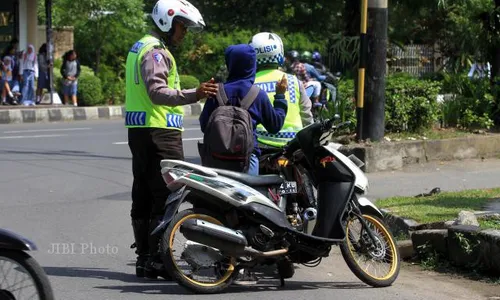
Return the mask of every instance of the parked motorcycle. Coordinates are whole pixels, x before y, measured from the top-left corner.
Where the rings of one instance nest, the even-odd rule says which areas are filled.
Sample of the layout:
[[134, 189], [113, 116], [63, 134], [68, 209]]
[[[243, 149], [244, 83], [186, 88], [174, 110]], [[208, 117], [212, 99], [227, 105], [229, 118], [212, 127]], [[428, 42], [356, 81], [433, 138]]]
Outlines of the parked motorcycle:
[[54, 299], [53, 291], [49, 280], [46, 274], [42, 268], [33, 257], [25, 252], [38, 250], [36, 246], [32, 241], [9, 230], [0, 229], [0, 300], [18, 300], [29, 299], [52, 300]]
[[[169, 189], [173, 191], [167, 200], [165, 214], [163, 220], [153, 233], [163, 232], [160, 247], [165, 265], [171, 276], [181, 285], [197, 293], [220, 293], [230, 285], [241, 269], [251, 269], [260, 265], [276, 264], [282, 283], [294, 275], [293, 263], [313, 267], [318, 266], [323, 257], [328, 257], [332, 246], [338, 245], [349, 268], [360, 280], [374, 287], [389, 287], [397, 278], [400, 268], [400, 255], [392, 234], [384, 222], [382, 213], [363, 195], [368, 187], [367, 178], [358, 166], [360, 161], [353, 157], [347, 157], [338, 151], [336, 146], [328, 142], [334, 130], [347, 124], [333, 126], [334, 118], [303, 128], [285, 148], [281, 154], [288, 160], [296, 164], [302, 164], [308, 169], [317, 188], [317, 211], [307, 208], [300, 217], [304, 220], [301, 230], [287, 219], [282, 207], [267, 196], [270, 191], [276, 191], [279, 196], [296, 193], [296, 186], [278, 175], [253, 176], [225, 170], [212, 169], [179, 160], [163, 160], [161, 164], [163, 177]], [[194, 207], [179, 211], [180, 204], [190, 202]]]

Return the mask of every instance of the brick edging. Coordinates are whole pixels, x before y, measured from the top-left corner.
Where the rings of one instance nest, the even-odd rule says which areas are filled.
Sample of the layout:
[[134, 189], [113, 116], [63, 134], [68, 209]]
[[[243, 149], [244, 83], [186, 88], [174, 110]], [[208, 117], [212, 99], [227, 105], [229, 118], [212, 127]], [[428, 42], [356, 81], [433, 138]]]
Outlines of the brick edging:
[[[478, 226], [460, 225], [451, 225], [446, 229], [427, 229], [427, 224], [420, 224], [413, 220], [403, 218], [393, 214], [386, 210], [382, 210], [385, 221], [394, 235], [403, 234], [410, 238], [409, 239], [398, 243], [402, 258], [407, 259], [420, 254], [421, 251], [426, 251], [418, 248], [424, 245], [427, 251], [435, 251], [444, 257], [454, 265], [467, 269], [479, 268], [487, 272], [500, 275], [500, 256], [496, 255], [500, 252], [500, 230], [487, 229], [483, 229]], [[460, 235], [460, 239], [456, 238]], [[471, 247], [467, 247], [470, 243]]]

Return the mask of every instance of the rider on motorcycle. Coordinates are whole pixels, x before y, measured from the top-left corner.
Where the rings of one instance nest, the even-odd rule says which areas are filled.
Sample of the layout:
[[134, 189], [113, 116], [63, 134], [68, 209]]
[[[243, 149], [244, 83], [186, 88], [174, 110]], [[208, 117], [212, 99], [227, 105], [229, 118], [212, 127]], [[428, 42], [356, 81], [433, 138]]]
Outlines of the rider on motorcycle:
[[300, 61], [299, 53], [295, 49], [289, 52], [289, 57], [291, 61], [291, 67], [294, 73], [300, 81], [301, 80], [305, 88], [311, 87], [313, 90], [310, 98], [314, 106], [319, 102], [319, 98], [321, 90], [321, 83], [312, 79], [309, 74], [304, 63]]
[[308, 51], [304, 51], [301, 55], [301, 61], [304, 65], [311, 78], [315, 78], [316, 80], [320, 82], [324, 81], [327, 77], [325, 75], [321, 75], [315, 67], [311, 64], [312, 56], [310, 52]]
[[328, 70], [325, 65], [321, 62], [321, 55], [318, 51], [314, 51], [312, 54], [312, 64], [321, 75], [327, 74]]
[[294, 138], [296, 133], [304, 127], [313, 123], [313, 118], [311, 110], [311, 101], [307, 95], [304, 87], [300, 80], [294, 75], [284, 73], [277, 68], [284, 65], [284, 52], [282, 40], [278, 35], [268, 32], [262, 32], [253, 36], [250, 44], [255, 50], [257, 54], [257, 71], [255, 83], [257, 85], [268, 94], [269, 99], [274, 99], [275, 89], [276, 83], [286, 74], [288, 78], [288, 91], [284, 94], [288, 104], [288, 110], [283, 127], [279, 133], [275, 134], [269, 134], [261, 124], [257, 128], [257, 136], [259, 143], [265, 146], [276, 147], [282, 148], [288, 141]]
[[[304, 51], [301, 55], [301, 59], [310, 77], [315, 79], [321, 83], [321, 87], [320, 100], [323, 104], [327, 101], [327, 88], [324, 83], [328, 83], [328, 87], [329, 87], [332, 99], [336, 99], [336, 88], [333, 83], [336, 78], [327, 69], [321, 62], [321, 56], [318, 51], [314, 51], [312, 55], [309, 51]], [[322, 106], [318, 102], [317, 107]]]

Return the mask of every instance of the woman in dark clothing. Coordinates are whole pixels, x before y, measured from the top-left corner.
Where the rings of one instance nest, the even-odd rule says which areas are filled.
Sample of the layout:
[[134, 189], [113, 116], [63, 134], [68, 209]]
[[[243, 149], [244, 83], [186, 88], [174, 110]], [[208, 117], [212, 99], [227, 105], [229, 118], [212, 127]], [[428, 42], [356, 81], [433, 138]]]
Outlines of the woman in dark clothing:
[[61, 74], [63, 78], [63, 82], [64, 104], [66, 105], [71, 97], [73, 105], [77, 107], [77, 94], [78, 78], [81, 72], [80, 63], [77, 58], [77, 54], [75, 50], [70, 50], [66, 52], [63, 58], [63, 62], [61, 68]]
[[40, 104], [43, 92], [43, 88], [44, 89], [50, 90], [49, 84], [48, 71], [49, 64], [48, 66], [48, 61], [46, 43], [43, 43], [39, 49], [38, 54], [38, 76], [36, 96], [36, 104]]

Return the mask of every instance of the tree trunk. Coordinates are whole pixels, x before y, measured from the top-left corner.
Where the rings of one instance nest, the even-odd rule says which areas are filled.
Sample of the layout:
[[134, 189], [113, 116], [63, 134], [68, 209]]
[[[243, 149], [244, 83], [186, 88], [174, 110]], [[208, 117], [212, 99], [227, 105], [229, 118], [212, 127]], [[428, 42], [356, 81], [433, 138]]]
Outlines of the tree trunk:
[[97, 75], [99, 71], [100, 60], [101, 54], [101, 47], [99, 47], [96, 49], [96, 53], [95, 68], [94, 73]]

